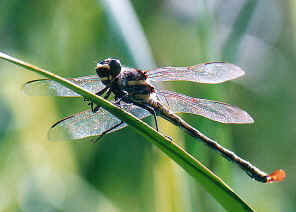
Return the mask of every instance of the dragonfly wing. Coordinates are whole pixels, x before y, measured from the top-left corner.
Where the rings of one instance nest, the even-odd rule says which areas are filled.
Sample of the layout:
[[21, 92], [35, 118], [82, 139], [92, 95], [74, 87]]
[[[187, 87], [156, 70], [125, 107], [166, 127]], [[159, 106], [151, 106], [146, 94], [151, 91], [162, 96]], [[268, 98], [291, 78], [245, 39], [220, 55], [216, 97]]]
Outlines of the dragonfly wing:
[[[38, 79], [40, 80], [36, 80], [30, 81], [24, 84], [23, 89], [24, 92], [29, 95], [38, 96], [36, 95], [43, 96], [56, 96], [75, 97], [79, 97], [80, 95], [69, 89], [54, 81], [46, 79]], [[91, 92], [95, 93], [99, 91], [105, 87], [104, 85], [98, 77], [99, 76], [93, 75], [89, 75], [91, 76], [86, 76], [77, 78], [67, 79], [70, 81], [86, 89]]]
[[149, 80], [157, 82], [166, 81], [175, 81], [180, 80], [185, 81], [189, 81], [201, 83], [215, 84], [220, 83], [237, 78], [244, 75], [244, 71], [239, 67], [233, 64], [221, 62], [214, 62], [210, 63], [205, 63], [197, 65], [185, 67], [165, 67], [146, 71]]
[[165, 90], [158, 90], [157, 93], [158, 100], [163, 104], [167, 106], [172, 112], [177, 113], [190, 113], [200, 115], [207, 118], [218, 122], [225, 123], [231, 123], [242, 124], [253, 123], [254, 121], [250, 115], [246, 112], [239, 108], [225, 103], [203, 99], [195, 98], [187, 96], [173, 92]]
[[[52, 126], [49, 132], [49, 140], [71, 140], [82, 139], [88, 137], [95, 136], [99, 136], [105, 131], [110, 129], [119, 124], [121, 120], [112, 115], [112, 114], [101, 108], [97, 111], [99, 112], [94, 113], [90, 110], [85, 111], [75, 114], [64, 119], [58, 122]], [[142, 119], [151, 115], [150, 113], [143, 109], [137, 106], [130, 104], [122, 104], [121, 108], [131, 113], [137, 117]], [[107, 133], [114, 132], [128, 126], [124, 123]]]

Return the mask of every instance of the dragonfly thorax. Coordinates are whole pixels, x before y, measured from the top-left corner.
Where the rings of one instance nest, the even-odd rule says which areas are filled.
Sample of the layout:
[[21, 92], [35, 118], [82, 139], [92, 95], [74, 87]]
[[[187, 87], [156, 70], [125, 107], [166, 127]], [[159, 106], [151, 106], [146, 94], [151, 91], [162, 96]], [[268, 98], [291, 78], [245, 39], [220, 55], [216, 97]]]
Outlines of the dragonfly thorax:
[[114, 82], [118, 88], [125, 91], [128, 95], [129, 99], [136, 102], [146, 102], [149, 97], [151, 93], [155, 92], [154, 87], [147, 82], [147, 77], [145, 73], [139, 70], [132, 68], [123, 67], [115, 82]]

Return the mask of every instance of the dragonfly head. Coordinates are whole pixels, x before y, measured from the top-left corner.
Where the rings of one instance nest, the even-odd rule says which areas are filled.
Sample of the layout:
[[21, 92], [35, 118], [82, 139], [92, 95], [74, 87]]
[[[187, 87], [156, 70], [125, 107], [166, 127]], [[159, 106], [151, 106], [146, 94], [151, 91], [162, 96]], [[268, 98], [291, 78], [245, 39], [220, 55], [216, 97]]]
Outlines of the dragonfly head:
[[121, 65], [120, 60], [111, 58], [107, 58], [109, 59], [106, 59], [97, 63], [96, 70], [96, 72], [101, 79], [104, 80], [109, 80], [115, 77], [120, 73], [121, 69]]

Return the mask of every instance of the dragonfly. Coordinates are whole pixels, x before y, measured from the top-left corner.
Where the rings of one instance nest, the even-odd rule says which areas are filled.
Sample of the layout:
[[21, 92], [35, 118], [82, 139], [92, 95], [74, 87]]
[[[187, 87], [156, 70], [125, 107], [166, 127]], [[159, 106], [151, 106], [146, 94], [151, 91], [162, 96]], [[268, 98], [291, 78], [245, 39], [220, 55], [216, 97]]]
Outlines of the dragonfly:
[[[157, 116], [162, 117], [182, 129], [190, 135], [221, 154], [225, 158], [235, 163], [252, 178], [260, 182], [267, 183], [279, 181], [285, 179], [285, 172], [280, 169], [268, 174], [262, 171], [247, 161], [241, 158], [233, 152], [223, 147], [219, 143], [203, 134], [179, 117], [176, 113], [189, 113], [199, 115], [214, 121], [227, 124], [249, 124], [254, 122], [251, 116], [245, 111], [237, 107], [221, 102], [198, 98], [191, 97], [165, 89], [162, 82], [175, 81], [189, 81], [197, 83], [217, 84], [238, 78], [244, 75], [244, 71], [236, 65], [224, 62], [213, 62], [184, 67], [165, 67], [142, 71], [142, 70], [122, 66], [120, 60], [112, 58], [107, 58], [97, 63], [96, 68], [96, 75], [85, 76], [81, 77], [68, 79], [70, 81], [106, 99], [113, 97], [112, 103], [127, 111], [140, 119], [143, 119], [150, 116], [154, 117], [156, 128], [158, 131]], [[52, 126], [49, 132], [49, 136], [51, 140], [59, 138], [59, 136], [64, 135], [73, 140], [96, 136], [102, 136], [119, 130], [128, 126], [124, 122], [102, 108], [89, 102], [91, 109], [78, 113], [74, 114], [59, 121]], [[24, 83], [24, 92], [30, 95], [47, 95], [69, 97], [81, 97], [80, 95], [54, 81], [46, 79], [39, 79]]]

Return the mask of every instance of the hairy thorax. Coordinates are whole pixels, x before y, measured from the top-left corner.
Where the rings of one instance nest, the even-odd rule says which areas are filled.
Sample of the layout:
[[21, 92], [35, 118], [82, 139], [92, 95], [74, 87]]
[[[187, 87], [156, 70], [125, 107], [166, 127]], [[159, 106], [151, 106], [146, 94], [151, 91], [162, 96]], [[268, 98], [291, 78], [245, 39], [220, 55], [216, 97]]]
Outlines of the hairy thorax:
[[151, 85], [146, 81], [147, 77], [144, 72], [140, 71], [136, 69], [126, 68], [124, 68], [119, 75], [116, 80], [116, 83], [119, 89], [121, 89], [127, 92], [129, 99], [136, 102], [147, 102], [150, 97], [151, 94], [154, 93], [154, 89], [152, 85]]

